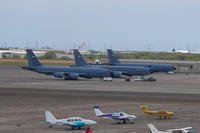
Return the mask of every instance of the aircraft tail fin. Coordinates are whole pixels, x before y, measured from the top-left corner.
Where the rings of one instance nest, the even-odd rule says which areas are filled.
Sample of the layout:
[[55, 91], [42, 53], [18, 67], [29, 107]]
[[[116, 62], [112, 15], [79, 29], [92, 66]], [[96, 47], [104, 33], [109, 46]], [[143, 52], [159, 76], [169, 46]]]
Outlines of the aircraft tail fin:
[[75, 64], [77, 66], [83, 66], [87, 65], [87, 64], [84, 58], [80, 53], [78, 50], [74, 50], [74, 54]]
[[45, 111], [45, 116], [47, 124], [48, 123], [55, 124], [56, 120], [57, 120], [54, 116], [50, 111]]
[[97, 116], [102, 116], [104, 114], [99, 107], [100, 106], [94, 106], [94, 111], [96, 116], [99, 117]]
[[159, 133], [159, 130], [152, 124], [148, 124], [148, 128], [150, 132], [151, 133]]
[[26, 49], [27, 54], [28, 64], [30, 67], [41, 66], [42, 65], [39, 61], [38, 59], [33, 52], [32, 49]]
[[114, 64], [121, 63], [119, 61], [111, 49], [107, 49], [108, 59], [109, 59], [108, 63], [110, 64]]
[[142, 112], [146, 112], [149, 111], [148, 106], [140, 106]]

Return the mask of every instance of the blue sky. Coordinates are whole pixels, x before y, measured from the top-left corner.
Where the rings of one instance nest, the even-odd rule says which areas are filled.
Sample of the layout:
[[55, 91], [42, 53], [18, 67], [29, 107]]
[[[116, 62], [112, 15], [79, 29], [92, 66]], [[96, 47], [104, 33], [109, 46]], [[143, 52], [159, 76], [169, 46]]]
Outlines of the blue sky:
[[39, 47], [44, 46], [53, 46], [58, 49], [67, 48], [74, 48], [84, 42], [89, 45], [89, 49], [96, 49], [103, 50], [107, 47], [116, 50], [143, 50], [147, 49], [147, 45], [150, 45], [150, 49], [156, 51], [168, 51], [173, 48], [180, 49], [187, 49], [188, 44], [193, 51], [200, 51], [200, 0], [0, 0], [0, 46], [6, 46], [4, 45], [23, 47], [27, 46], [27, 40], [29, 40], [29, 46], [34, 47], [37, 39]]

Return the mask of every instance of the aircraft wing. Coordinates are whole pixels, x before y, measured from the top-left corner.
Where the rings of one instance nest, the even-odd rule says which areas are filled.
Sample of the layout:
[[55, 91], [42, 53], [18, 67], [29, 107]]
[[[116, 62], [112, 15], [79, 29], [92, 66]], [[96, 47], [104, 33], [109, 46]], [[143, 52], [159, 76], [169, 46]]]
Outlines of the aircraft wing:
[[184, 127], [186, 128], [173, 129], [165, 130], [171, 132], [176, 131], [185, 130], [189, 130], [193, 128], [191, 127]]
[[112, 119], [112, 114], [110, 113], [105, 113], [100, 116], [101, 117], [102, 117], [106, 119]]
[[66, 72], [54, 72], [53, 75], [54, 77], [66, 79], [70, 79], [74, 80], [78, 79], [80, 75], [78, 74], [80, 73]]

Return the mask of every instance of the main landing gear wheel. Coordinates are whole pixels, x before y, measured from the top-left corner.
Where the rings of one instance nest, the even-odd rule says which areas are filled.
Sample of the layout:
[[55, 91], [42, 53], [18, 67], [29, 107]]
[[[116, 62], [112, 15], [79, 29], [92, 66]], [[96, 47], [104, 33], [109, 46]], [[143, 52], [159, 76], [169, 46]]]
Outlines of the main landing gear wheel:
[[131, 81], [130, 77], [125, 77], [125, 79], [124, 79], [126, 82], [130, 82]]
[[126, 121], [124, 119], [123, 124], [126, 124]]

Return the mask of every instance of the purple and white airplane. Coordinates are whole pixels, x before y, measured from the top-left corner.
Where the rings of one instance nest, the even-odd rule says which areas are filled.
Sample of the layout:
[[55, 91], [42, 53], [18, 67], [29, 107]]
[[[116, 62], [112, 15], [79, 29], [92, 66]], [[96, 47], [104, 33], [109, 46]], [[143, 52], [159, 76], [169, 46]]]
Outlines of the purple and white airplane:
[[121, 122], [125, 124], [128, 123], [133, 123], [133, 125], [136, 119], [136, 116], [134, 115], [130, 115], [122, 111], [120, 112], [107, 113], [103, 113], [99, 107], [98, 106], [94, 106], [94, 110], [96, 117], [108, 118], [116, 121], [119, 123], [121, 123]]

